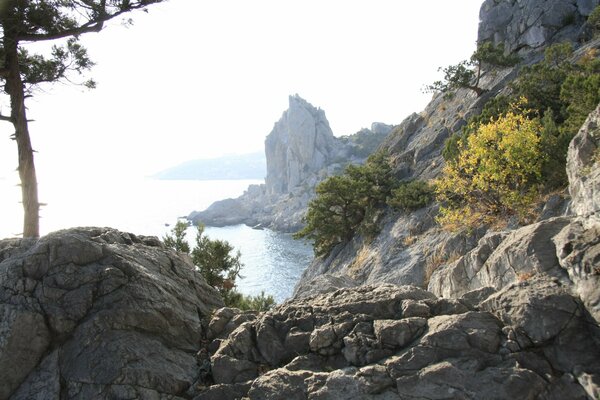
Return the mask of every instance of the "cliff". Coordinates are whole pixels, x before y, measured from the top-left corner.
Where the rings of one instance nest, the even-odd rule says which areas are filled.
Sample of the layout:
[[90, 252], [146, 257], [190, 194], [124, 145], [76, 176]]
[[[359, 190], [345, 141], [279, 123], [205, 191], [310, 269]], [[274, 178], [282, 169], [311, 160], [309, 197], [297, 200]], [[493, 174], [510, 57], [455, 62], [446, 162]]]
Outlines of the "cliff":
[[[496, 96], [508, 93], [510, 84], [523, 66], [539, 61], [545, 48], [556, 41], [569, 40], [576, 46], [575, 58], [600, 47], [600, 40], [596, 39], [581, 44], [580, 40], [586, 32], [585, 18], [598, 3], [597, 1], [506, 1], [484, 1], [480, 14], [479, 41], [493, 40], [521, 55], [522, 63], [513, 67], [483, 69], [480, 84], [485, 91], [479, 98], [472, 90], [460, 89], [450, 98], [440, 94], [435, 96], [423, 112], [409, 116], [389, 135], [382, 145], [393, 161], [397, 177], [401, 179], [430, 179], [438, 177], [445, 162], [441, 154], [446, 138], [459, 132], [469, 118], [480, 113], [485, 103]], [[435, 221], [439, 206], [435, 204], [413, 213], [399, 213], [388, 209], [382, 221], [380, 233], [369, 243], [358, 235], [347, 244], [335, 248], [329, 256], [315, 260], [304, 273], [296, 288], [296, 296], [307, 295], [338, 288], [377, 283], [411, 284], [426, 288], [433, 271], [441, 265], [455, 261], [480, 245], [480, 240], [487, 241], [487, 251], [491, 251], [505, 239], [509, 232], [488, 232], [486, 227], [458, 234], [442, 230]], [[557, 194], [551, 197], [542, 210], [539, 221], [544, 226], [543, 220], [566, 215], [567, 200], [564, 195]], [[532, 32], [541, 32], [540, 41], [529, 40]]]
[[265, 227], [284, 232], [294, 232], [300, 229], [308, 203], [314, 196], [314, 189], [319, 182], [329, 175], [342, 171], [345, 165], [352, 163], [362, 163], [387, 135], [392, 130], [391, 126], [381, 123], [374, 123], [371, 130], [365, 129], [354, 135], [340, 138], [334, 137], [324, 111], [315, 107], [297, 95], [289, 96], [289, 107], [275, 124], [265, 141], [265, 152], [267, 164], [267, 173], [264, 185], [252, 185], [240, 198], [218, 201], [202, 212], [193, 211], [187, 218], [194, 223], [201, 223], [211, 226], [223, 226], [240, 224]]

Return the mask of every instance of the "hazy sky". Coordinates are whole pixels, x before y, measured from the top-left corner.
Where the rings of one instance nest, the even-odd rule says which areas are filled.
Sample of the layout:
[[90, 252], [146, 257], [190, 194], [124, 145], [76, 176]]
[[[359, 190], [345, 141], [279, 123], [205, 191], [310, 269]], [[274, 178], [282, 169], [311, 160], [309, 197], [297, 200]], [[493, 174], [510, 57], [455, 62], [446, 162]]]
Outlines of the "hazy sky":
[[[287, 107], [288, 95], [297, 93], [314, 105], [324, 109], [335, 135], [351, 134], [375, 121], [397, 124], [412, 112], [420, 112], [432, 96], [421, 94], [421, 88], [440, 76], [436, 68], [467, 58], [475, 47], [480, 0], [430, 0], [412, 1], [390, 0], [296, 0], [171, 0], [151, 7], [148, 13], [133, 13], [134, 25], [127, 28], [117, 21], [98, 34], [88, 34], [84, 39], [91, 57], [97, 64], [89, 75], [98, 82], [98, 89], [90, 91], [68, 85], [56, 85], [28, 100], [29, 117], [36, 120], [30, 126], [39, 174], [46, 181], [76, 179], [86, 176], [144, 176], [189, 159], [212, 157], [228, 153], [244, 153], [262, 149], [265, 137]], [[0, 179], [15, 179], [16, 144], [9, 140], [10, 126], [2, 122], [0, 141]], [[3, 101], [2, 111], [5, 115], [10, 110]]]

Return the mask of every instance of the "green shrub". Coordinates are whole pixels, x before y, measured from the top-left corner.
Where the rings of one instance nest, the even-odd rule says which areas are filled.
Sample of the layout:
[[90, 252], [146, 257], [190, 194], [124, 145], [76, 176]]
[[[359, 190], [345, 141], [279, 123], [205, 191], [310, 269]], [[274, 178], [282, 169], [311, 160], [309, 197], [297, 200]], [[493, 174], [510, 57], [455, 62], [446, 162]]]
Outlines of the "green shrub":
[[444, 73], [443, 79], [425, 87], [425, 92], [439, 92], [447, 94], [451, 93], [457, 89], [462, 88], [470, 89], [476, 92], [477, 96], [480, 96], [486, 91], [479, 87], [482, 70], [485, 66], [492, 66], [507, 67], [516, 65], [520, 60], [519, 56], [512, 54], [506, 55], [503, 43], [495, 47], [491, 42], [485, 42], [480, 44], [469, 60], [464, 60], [455, 65], [439, 68], [439, 71]]
[[234, 290], [230, 290], [224, 297], [224, 301], [227, 306], [237, 308], [246, 311], [250, 311], [265, 312], [272, 308], [276, 303], [272, 295], [265, 295], [263, 290], [260, 295], [253, 296], [251, 295], [244, 295]]
[[387, 157], [382, 153], [377, 153], [369, 157], [364, 166], [351, 165], [347, 167], [342, 175], [329, 177], [316, 186], [316, 196], [309, 204], [305, 219], [306, 226], [294, 235], [295, 238], [307, 238], [313, 242], [314, 251], [317, 256], [327, 255], [338, 244], [347, 242], [359, 231], [371, 237], [377, 230], [377, 209], [385, 206], [386, 200], [396, 183], [391, 166]]
[[392, 190], [391, 196], [388, 200], [388, 204], [392, 207], [406, 212], [416, 210], [426, 206], [434, 200], [434, 188], [425, 181], [416, 180], [401, 184], [400, 186]]
[[234, 253], [234, 249], [227, 241], [213, 240], [204, 235], [204, 226], [198, 225], [197, 229], [194, 248], [190, 250], [190, 247], [185, 238], [188, 224], [182, 221], [178, 221], [169, 234], [164, 237], [163, 242], [167, 247], [190, 255], [194, 264], [198, 269], [208, 284], [219, 291], [226, 306], [240, 308], [246, 310], [254, 310], [261, 311], [272, 306], [275, 302], [272, 296], [265, 296], [263, 292], [258, 296], [245, 296], [235, 290], [235, 280], [240, 277], [240, 272], [243, 265], [240, 260], [241, 256], [239, 251]]
[[590, 26], [591, 26], [594, 36], [597, 36], [600, 32], [600, 6], [597, 6], [592, 12], [589, 16], [587, 21]]

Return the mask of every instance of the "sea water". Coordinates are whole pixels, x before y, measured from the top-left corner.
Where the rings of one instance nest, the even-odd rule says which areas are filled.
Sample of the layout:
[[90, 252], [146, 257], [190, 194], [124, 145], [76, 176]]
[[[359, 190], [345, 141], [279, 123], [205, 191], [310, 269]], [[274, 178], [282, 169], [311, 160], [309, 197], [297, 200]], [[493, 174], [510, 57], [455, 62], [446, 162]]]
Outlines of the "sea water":
[[[103, 178], [90, 179], [83, 181], [54, 183], [50, 185], [39, 182], [40, 201], [47, 204], [41, 210], [40, 230], [42, 235], [61, 229], [79, 226], [106, 226], [140, 235], [148, 235], [162, 237], [169, 232], [180, 217], [184, 217], [194, 210], [203, 210], [216, 200], [239, 197], [250, 184], [263, 183], [255, 180], [198, 181], [182, 181], [156, 180], [148, 178], [119, 180]], [[244, 266], [241, 272], [242, 278], [237, 281], [239, 291], [245, 294], [272, 294], [279, 303], [291, 295], [294, 286], [312, 258], [312, 249], [309, 244], [292, 239], [290, 235], [266, 230], [256, 230], [243, 225], [222, 228], [207, 227], [205, 232], [210, 238], [226, 240], [242, 253], [241, 260]], [[6, 178], [0, 178], [0, 238], [16, 236], [21, 232], [22, 216], [19, 187]], [[195, 230], [189, 229], [188, 240], [193, 243]]]

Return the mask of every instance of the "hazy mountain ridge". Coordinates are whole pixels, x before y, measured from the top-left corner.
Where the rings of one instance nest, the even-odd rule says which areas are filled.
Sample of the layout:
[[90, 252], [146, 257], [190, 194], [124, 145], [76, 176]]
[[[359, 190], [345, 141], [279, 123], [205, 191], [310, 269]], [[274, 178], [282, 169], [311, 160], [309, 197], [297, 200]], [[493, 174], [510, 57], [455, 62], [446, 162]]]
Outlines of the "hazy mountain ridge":
[[229, 180], [264, 179], [266, 175], [266, 158], [263, 152], [234, 155], [226, 155], [221, 157], [208, 159], [199, 159], [187, 161], [181, 164], [156, 173], [152, 177], [156, 179], [167, 180]]

